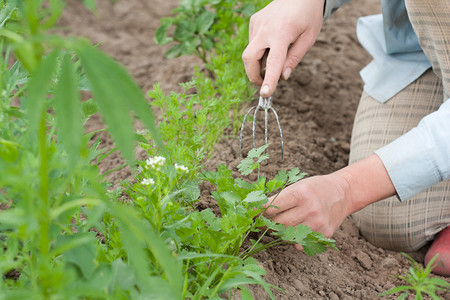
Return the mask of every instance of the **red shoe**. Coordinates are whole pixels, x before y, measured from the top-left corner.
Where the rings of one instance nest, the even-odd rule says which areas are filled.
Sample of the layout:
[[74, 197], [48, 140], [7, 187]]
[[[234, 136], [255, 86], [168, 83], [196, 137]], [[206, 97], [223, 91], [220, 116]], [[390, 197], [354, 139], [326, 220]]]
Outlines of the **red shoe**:
[[448, 226], [439, 233], [438, 234], [432, 244], [425, 256], [425, 265], [427, 265], [436, 254], [440, 254], [434, 262], [434, 267], [432, 271], [434, 274], [447, 277], [450, 277], [450, 226]]

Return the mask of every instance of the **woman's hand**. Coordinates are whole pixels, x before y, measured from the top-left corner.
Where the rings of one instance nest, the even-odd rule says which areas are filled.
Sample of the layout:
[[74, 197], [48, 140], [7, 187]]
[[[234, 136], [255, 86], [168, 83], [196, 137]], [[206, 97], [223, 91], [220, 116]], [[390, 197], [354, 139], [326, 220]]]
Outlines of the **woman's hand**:
[[[271, 205], [276, 207], [269, 207], [264, 214], [267, 217], [278, 223], [284, 224], [287, 226], [295, 226], [302, 224], [309, 226], [312, 230], [323, 233], [329, 239], [335, 231], [350, 213], [349, 194], [348, 196], [349, 189], [348, 182], [343, 178], [333, 173], [329, 175], [311, 177], [300, 181], [284, 189], [273, 201]], [[302, 247], [295, 246], [299, 249]]]
[[[319, 232], [330, 238], [346, 217], [370, 204], [394, 195], [396, 191], [382, 162], [375, 153], [367, 158], [328, 175], [310, 177], [285, 188], [275, 199], [271, 199], [266, 206], [269, 206], [263, 215], [276, 222], [289, 226], [295, 226], [299, 224], [307, 225], [314, 231]], [[297, 244], [296, 249], [302, 249]]]
[[[275, 89], [280, 76], [286, 80], [295, 66], [299, 63], [307, 51], [314, 43], [322, 25], [323, 15], [324, 0], [274, 0], [263, 9], [252, 16], [250, 20], [249, 35], [249, 43], [242, 55], [245, 68], [250, 81], [258, 85], [262, 85], [260, 92], [261, 96], [266, 97], [271, 96]], [[270, 49], [267, 60], [265, 78], [261, 78], [260, 73], [260, 64], [259, 62], [267, 48]]]

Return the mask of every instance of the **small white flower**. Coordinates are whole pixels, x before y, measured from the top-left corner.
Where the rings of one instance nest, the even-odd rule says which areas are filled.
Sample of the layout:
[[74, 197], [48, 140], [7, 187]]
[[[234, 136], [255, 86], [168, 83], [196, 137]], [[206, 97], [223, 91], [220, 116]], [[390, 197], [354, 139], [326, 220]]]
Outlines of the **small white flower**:
[[137, 133], [141, 135], [146, 135], [148, 132], [148, 130], [144, 129], [140, 130], [137, 130]]
[[147, 185], [152, 185], [156, 182], [151, 178], [144, 178], [141, 182], [141, 184], [145, 185], [149, 186]]
[[179, 165], [175, 163], [175, 165], [174, 165], [176, 170], [179, 171], [184, 172], [188, 172], [189, 170], [186, 166], [182, 165]]
[[165, 162], [166, 158], [161, 156], [154, 156], [156, 157], [151, 157], [146, 160], [146, 166], [149, 168], [153, 168], [159, 170], [161, 166], [163, 166]]

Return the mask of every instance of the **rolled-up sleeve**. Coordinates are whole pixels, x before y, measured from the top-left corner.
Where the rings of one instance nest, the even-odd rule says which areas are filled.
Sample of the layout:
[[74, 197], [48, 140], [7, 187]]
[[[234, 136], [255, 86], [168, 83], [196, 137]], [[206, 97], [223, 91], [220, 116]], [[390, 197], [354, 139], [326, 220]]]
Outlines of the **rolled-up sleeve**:
[[405, 200], [443, 180], [450, 179], [450, 98], [442, 104], [438, 110], [424, 117], [416, 127], [392, 142], [376, 151], [375, 152], [381, 159], [389, 175], [401, 201]]
[[350, 1], [351, 0], [325, 0], [324, 15], [324, 20], [326, 20], [341, 6]]

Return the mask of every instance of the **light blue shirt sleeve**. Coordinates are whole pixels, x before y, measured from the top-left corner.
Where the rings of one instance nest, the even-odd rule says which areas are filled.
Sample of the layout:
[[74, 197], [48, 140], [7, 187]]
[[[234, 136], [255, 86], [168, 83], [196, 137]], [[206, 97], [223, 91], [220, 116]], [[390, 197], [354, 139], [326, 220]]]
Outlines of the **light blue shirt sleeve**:
[[399, 197], [401, 201], [405, 200], [443, 180], [450, 179], [450, 99], [448, 99], [438, 110], [424, 117], [416, 127], [392, 142], [376, 151], [375, 152], [380, 158], [385, 166]]

